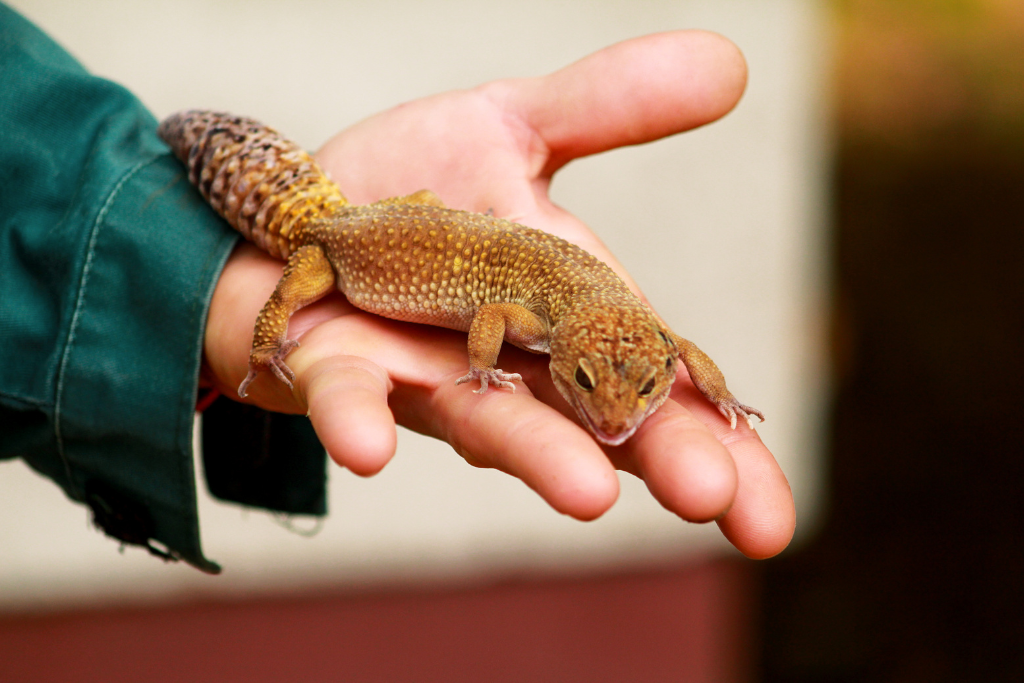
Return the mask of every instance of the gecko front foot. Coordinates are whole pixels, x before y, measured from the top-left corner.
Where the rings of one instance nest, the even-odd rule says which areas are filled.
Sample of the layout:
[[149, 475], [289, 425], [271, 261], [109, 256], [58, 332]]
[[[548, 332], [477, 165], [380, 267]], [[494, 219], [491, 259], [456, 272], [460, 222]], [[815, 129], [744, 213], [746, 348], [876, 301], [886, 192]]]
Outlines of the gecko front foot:
[[471, 368], [467, 374], [456, 381], [456, 386], [477, 379], [480, 381], [481, 387], [474, 393], [483, 394], [488, 388], [490, 384], [502, 388], [507, 388], [514, 393], [515, 387], [512, 381], [522, 381], [521, 375], [514, 373], [504, 373], [502, 370], [493, 368]]
[[244, 399], [247, 395], [247, 388], [263, 369], [268, 369], [281, 381], [291, 389], [295, 380], [295, 374], [283, 360], [294, 348], [299, 347], [299, 342], [295, 340], [285, 340], [280, 346], [260, 347], [253, 350], [250, 355], [249, 364], [249, 372], [238, 388], [238, 395]]
[[762, 412], [752, 407], [741, 404], [730, 394], [728, 398], [717, 401], [716, 406], [723, 416], [730, 421], [731, 428], [735, 429], [737, 425], [737, 415], [741, 416], [745, 418], [749, 428], [754, 429], [752, 417], [757, 416], [760, 422], [764, 422], [765, 418]]

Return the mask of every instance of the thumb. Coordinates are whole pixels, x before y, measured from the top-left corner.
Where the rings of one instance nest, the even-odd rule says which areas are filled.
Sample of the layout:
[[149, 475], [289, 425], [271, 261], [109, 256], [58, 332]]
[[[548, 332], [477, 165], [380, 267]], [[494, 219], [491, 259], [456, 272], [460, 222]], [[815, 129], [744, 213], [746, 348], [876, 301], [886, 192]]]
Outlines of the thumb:
[[641, 144], [704, 125], [725, 115], [737, 104], [746, 86], [747, 65], [738, 47], [720, 35], [704, 31], [684, 30], [649, 35], [612, 45], [549, 75], [512, 82], [512, 91], [507, 101], [510, 108], [540, 136], [551, 154], [540, 176], [550, 177], [556, 170], [573, 159], [626, 145]]

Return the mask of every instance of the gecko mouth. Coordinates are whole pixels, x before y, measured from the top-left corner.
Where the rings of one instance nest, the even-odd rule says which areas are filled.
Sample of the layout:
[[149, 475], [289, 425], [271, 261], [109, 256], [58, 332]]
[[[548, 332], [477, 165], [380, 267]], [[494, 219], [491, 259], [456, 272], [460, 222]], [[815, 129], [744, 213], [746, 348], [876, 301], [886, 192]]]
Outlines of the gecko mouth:
[[596, 438], [600, 442], [606, 445], [612, 446], [616, 446], [620, 445], [630, 438], [648, 415], [650, 411], [645, 412], [643, 416], [630, 427], [616, 434], [611, 434], [600, 428], [578, 399], [573, 396], [572, 405], [580, 419]]
[[632, 436], [648, 417], [660, 407], [668, 397], [669, 392], [667, 389], [659, 395], [649, 400], [646, 410], [637, 418], [633, 420], [631, 426], [615, 434], [611, 434], [599, 427], [596, 421], [588, 412], [586, 408], [578, 398], [570, 391], [567, 395], [571, 398], [570, 403], [585, 426], [590, 430], [597, 440], [603, 444], [611, 446], [617, 446], [622, 444]]
[[654, 395], [647, 398], [647, 407], [640, 415], [628, 420], [629, 426], [615, 433], [611, 433], [599, 426], [599, 420], [589, 413], [585, 404], [574, 390], [553, 371], [552, 378], [558, 391], [575, 412], [579, 420], [598, 442], [604, 445], [613, 446], [620, 446], [631, 437], [649, 416], [655, 412], [667, 399], [671, 385]]

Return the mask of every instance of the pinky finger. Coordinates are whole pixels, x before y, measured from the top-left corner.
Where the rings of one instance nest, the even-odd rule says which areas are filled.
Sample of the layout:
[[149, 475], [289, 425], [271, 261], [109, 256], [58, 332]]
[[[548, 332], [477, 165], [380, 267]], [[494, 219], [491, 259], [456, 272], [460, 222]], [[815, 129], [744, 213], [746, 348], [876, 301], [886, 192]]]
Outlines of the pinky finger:
[[353, 356], [333, 356], [314, 363], [301, 374], [299, 390], [305, 396], [312, 425], [331, 458], [339, 465], [347, 468], [357, 475], [368, 476], [378, 473], [395, 454], [397, 439], [395, 421], [386, 401], [392, 385], [386, 372], [379, 366], [366, 359]]
[[775, 460], [755, 435], [751, 431], [746, 437], [734, 438], [728, 446], [739, 473], [739, 488], [732, 506], [718, 522], [721, 532], [742, 552], [752, 559], [762, 559], [774, 556], [786, 548], [794, 534], [796, 521], [793, 497], [788, 481]]

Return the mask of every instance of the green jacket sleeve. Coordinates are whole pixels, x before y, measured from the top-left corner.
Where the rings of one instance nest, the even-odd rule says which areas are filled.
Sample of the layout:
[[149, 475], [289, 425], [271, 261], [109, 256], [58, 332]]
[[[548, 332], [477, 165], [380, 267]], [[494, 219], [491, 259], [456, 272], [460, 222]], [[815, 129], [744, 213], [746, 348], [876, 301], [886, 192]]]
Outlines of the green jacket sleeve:
[[[36, 28], [8, 8], [0, 4], [0, 349], [0, 458], [21, 457], [36, 470], [59, 484], [71, 499], [89, 504], [97, 524], [120, 541], [147, 546], [155, 555], [184, 560], [206, 572], [220, 569], [204, 557], [200, 546], [192, 452], [193, 423], [204, 325], [210, 298], [223, 265], [237, 238], [188, 185], [180, 167], [156, 135], [156, 121], [130, 93], [114, 83], [92, 76]], [[324, 511], [324, 457], [301, 418], [274, 416], [220, 399], [204, 431], [208, 442], [219, 444], [203, 456], [213, 493], [240, 502], [287, 511], [320, 514]], [[300, 444], [299, 466], [287, 468], [285, 443]], [[255, 429], [261, 438], [232, 441], [230, 434]], [[298, 433], [273, 439], [266, 434]]]

